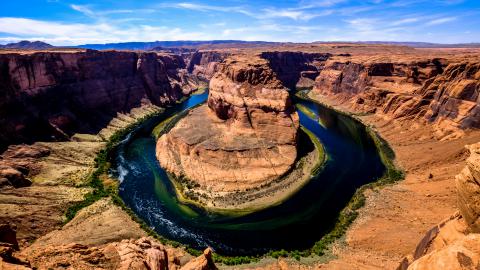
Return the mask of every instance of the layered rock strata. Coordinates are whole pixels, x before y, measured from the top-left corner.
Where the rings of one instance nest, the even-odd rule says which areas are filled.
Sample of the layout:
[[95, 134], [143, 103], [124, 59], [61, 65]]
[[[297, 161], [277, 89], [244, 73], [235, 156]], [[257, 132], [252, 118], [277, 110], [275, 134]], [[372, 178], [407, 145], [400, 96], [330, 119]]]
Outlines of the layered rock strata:
[[172, 130], [160, 138], [157, 143], [157, 157], [163, 167], [178, 177], [183, 177], [209, 192], [228, 193], [261, 187], [282, 176], [291, 169], [297, 157], [296, 145], [297, 131], [299, 124], [298, 116], [291, 104], [288, 93], [269, 66], [267, 61], [257, 56], [236, 56], [228, 59], [220, 65], [219, 70], [210, 82], [208, 104], [192, 110], [184, 119], [180, 120]]
[[446, 134], [459, 129], [480, 127], [479, 122], [480, 101], [479, 97], [480, 89], [480, 68], [478, 63], [463, 60], [458, 63], [451, 60], [436, 58], [414, 59], [367, 59], [351, 57], [337, 57], [327, 61], [324, 68], [316, 79], [314, 88], [311, 95], [316, 96], [326, 96], [340, 100], [347, 104], [356, 111], [373, 112], [394, 119], [413, 117], [426, 120], [433, 123], [441, 133]]
[[96, 133], [107, 124], [119, 112], [127, 112], [144, 104], [164, 105], [176, 101], [195, 87], [194, 83], [182, 69], [186, 67], [182, 57], [166, 54], [87, 50], [78, 52], [40, 52], [29, 54], [8, 53], [0, 55], [0, 113], [0, 149], [4, 149], [9, 144], [47, 140], [63, 140], [75, 133]]
[[271, 68], [277, 75], [278, 79], [282, 82], [283, 85], [290, 89], [301, 88], [309, 88], [314, 86], [314, 81], [321, 71], [322, 70], [326, 60], [330, 58], [332, 55], [328, 53], [313, 53], [289, 51], [273, 51], [269, 52], [263, 52], [260, 56], [268, 61]]
[[186, 68], [188, 72], [198, 77], [206, 80], [210, 80], [213, 76], [217, 70], [220, 63], [230, 55], [230, 53], [223, 51], [194, 51], [190, 56], [186, 57], [187, 62], [187, 66]]
[[402, 262], [398, 269], [420, 270], [431, 269], [478, 269], [480, 266], [480, 210], [479, 205], [480, 195], [480, 143], [468, 146], [470, 154], [466, 161], [467, 165], [456, 178], [456, 184], [459, 212], [430, 230], [419, 243], [413, 255]]
[[182, 250], [165, 246], [152, 238], [144, 237], [139, 239], [128, 239], [99, 246], [89, 246], [81, 244], [73, 243], [57, 246], [46, 246], [37, 249], [28, 255], [32, 258], [30, 261], [24, 261], [4, 253], [4, 258], [0, 257], [0, 265], [1, 269], [62, 269], [66, 268], [77, 269], [110, 269], [129, 270], [133, 269], [138, 270], [162, 270], [166, 269], [177, 270], [212, 270], [217, 269], [213, 263], [212, 258], [212, 253], [210, 249], [206, 249], [203, 254], [198, 257], [193, 259]]

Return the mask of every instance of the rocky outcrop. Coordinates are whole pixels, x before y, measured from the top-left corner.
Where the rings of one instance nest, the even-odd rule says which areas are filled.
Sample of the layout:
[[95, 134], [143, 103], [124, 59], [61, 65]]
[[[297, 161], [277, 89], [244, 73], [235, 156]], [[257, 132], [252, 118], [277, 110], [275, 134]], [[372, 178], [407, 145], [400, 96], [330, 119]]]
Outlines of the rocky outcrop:
[[456, 184], [458, 200], [458, 204], [461, 214], [468, 226], [471, 232], [476, 233], [480, 233], [480, 160], [480, 143], [468, 146], [470, 151], [470, 155], [466, 161], [467, 165], [457, 177], [456, 180]]
[[443, 269], [460, 270], [480, 269], [480, 234], [469, 234], [463, 238], [449, 245], [442, 249], [432, 251], [432, 252], [411, 264], [408, 268], [410, 270]]
[[210, 248], [206, 248], [208, 249], [204, 250], [203, 254], [196, 258], [190, 261], [181, 268], [180, 270], [210, 270], [217, 269], [213, 262], [212, 257], [212, 251]]
[[61, 268], [90, 269], [163, 270], [167, 269], [176, 270], [211, 270], [216, 269], [211, 258], [211, 252], [209, 248], [202, 255], [197, 258], [193, 258], [182, 250], [165, 246], [153, 239], [148, 237], [144, 237], [139, 239], [126, 239], [119, 242], [114, 242], [100, 246], [89, 246], [73, 243], [67, 245], [53, 246], [46, 246], [42, 249], [38, 249], [28, 255], [29, 265], [35, 269], [56, 269]]
[[263, 52], [260, 56], [268, 61], [271, 69], [276, 73], [277, 77], [282, 83], [286, 87], [290, 89], [295, 89], [296, 87], [307, 88], [313, 87], [315, 78], [317, 77], [325, 62], [332, 55], [328, 53], [311, 53], [287, 51], [282, 52], [276, 51], [270, 52]]
[[479, 224], [480, 210], [479, 205], [480, 195], [480, 143], [466, 147], [470, 150], [470, 155], [467, 161], [467, 165], [456, 178], [456, 184], [458, 200], [459, 212], [430, 230], [420, 242], [411, 258], [405, 258], [398, 269], [420, 270], [431, 269], [476, 269], [480, 268], [480, 228]]
[[472, 127], [476, 128], [480, 128], [480, 64], [467, 62], [465, 63], [457, 63], [448, 65], [444, 72], [427, 82], [419, 92], [424, 97], [432, 97], [426, 117], [430, 122], [438, 122], [446, 128], [468, 128]]
[[[146, 103], [162, 105], [176, 101], [193, 88], [186, 77], [186, 72], [178, 72], [186, 65], [180, 56], [166, 54], [106, 51], [103, 52], [88, 50], [84, 52], [39, 52], [31, 54], [0, 54], [0, 124], [3, 128], [0, 132], [0, 149], [5, 149], [6, 145], [25, 142], [29, 143], [40, 140], [63, 140], [76, 132], [85, 133], [96, 133], [102, 128], [119, 112], [125, 112]], [[182, 89], [182, 84], [187, 86]]]
[[211, 80], [208, 101], [208, 107], [202, 106], [193, 110], [168, 133], [162, 136], [157, 143], [157, 156], [162, 166], [177, 176], [185, 178], [204, 190], [229, 193], [259, 187], [267, 184], [288, 172], [297, 158], [296, 141], [299, 120], [290, 101], [288, 92], [272, 70], [266, 60], [254, 55], [231, 57], [220, 64], [219, 70]]
[[480, 119], [479, 94], [480, 76], [478, 63], [469, 62], [451, 63], [444, 59], [407, 60], [397, 59], [388, 61], [377, 59], [358, 59], [349, 57], [345, 58], [337, 56], [334, 60], [328, 60], [324, 68], [316, 79], [312, 95], [330, 96], [346, 103], [355, 111], [374, 112], [395, 119], [407, 117], [421, 118], [435, 123], [436, 127], [445, 134], [459, 129], [472, 128], [478, 128]]
[[217, 70], [219, 63], [221, 62], [231, 54], [224, 51], [197, 51], [192, 53], [189, 57], [187, 57], [188, 61], [187, 68], [186, 68], [188, 72], [196, 76], [205, 80], [210, 80], [213, 76]]
[[42, 157], [48, 156], [50, 152], [47, 148], [39, 146], [17, 145], [11, 145], [0, 157], [0, 188], [6, 186], [12, 186], [16, 188], [29, 186], [33, 183], [26, 177], [30, 174], [39, 170], [38, 159]]
[[16, 237], [16, 231], [11, 225], [7, 224], [0, 224], [0, 269], [27, 269], [28, 263], [22, 259], [17, 257], [15, 253], [19, 248], [18, 243]]

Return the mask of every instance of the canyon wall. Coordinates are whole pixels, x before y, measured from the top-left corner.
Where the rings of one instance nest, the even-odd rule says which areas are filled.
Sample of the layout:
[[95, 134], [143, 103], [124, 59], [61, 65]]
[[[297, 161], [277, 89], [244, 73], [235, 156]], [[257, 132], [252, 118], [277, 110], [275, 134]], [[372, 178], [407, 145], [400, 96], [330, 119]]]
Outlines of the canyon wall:
[[28, 143], [41, 140], [62, 140], [76, 132], [85, 133], [96, 133], [102, 128], [119, 112], [125, 112], [146, 103], [162, 105], [176, 101], [195, 87], [189, 79], [187, 72], [178, 72], [186, 65], [180, 56], [165, 54], [107, 51], [103, 52], [88, 50], [84, 52], [39, 52], [32, 54], [0, 54], [0, 124], [3, 128], [0, 132], [0, 149], [4, 149], [7, 145], [26, 142]]
[[418, 245], [413, 255], [404, 259], [398, 268], [399, 270], [452, 269], [478, 269], [480, 265], [480, 189], [480, 142], [472, 145], [466, 146], [470, 154], [466, 161], [466, 165], [462, 171], [456, 177], [456, 187], [458, 202], [458, 206], [460, 211], [428, 231]]
[[317, 77], [325, 62], [332, 54], [326, 53], [317, 53], [295, 52], [286, 51], [286, 52], [273, 51], [269, 52], [264, 52], [259, 55], [268, 61], [270, 67], [275, 73], [284, 86], [290, 89], [294, 89], [297, 87], [313, 87], [315, 78]]
[[187, 63], [187, 71], [192, 74], [196, 76], [205, 80], [210, 80], [213, 76], [217, 70], [218, 64], [224, 60], [230, 53], [223, 51], [197, 51], [186, 57]]
[[424, 119], [435, 124], [439, 128], [445, 131], [468, 128], [480, 128], [480, 122], [480, 100], [479, 96], [480, 88], [480, 68], [478, 64], [467, 60], [460, 62], [436, 58], [412, 59], [369, 59], [337, 56], [327, 61], [324, 68], [316, 79], [312, 95], [326, 96], [343, 102], [356, 111], [373, 112], [392, 118], [414, 117]]

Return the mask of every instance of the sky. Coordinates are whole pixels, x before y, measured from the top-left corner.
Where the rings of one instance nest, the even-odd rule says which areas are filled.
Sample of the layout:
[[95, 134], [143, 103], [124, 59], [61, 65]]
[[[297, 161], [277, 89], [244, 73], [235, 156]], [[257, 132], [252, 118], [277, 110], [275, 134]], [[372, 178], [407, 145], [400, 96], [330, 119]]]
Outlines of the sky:
[[119, 0], [18, 0], [10, 1], [2, 0], [0, 6], [0, 44], [25, 40], [39, 40], [55, 45], [77, 45], [91, 43], [101, 43], [167, 40], [233, 40], [296, 42], [333, 41], [412, 41], [442, 43], [457, 43], [480, 42], [480, 0], [297, 0], [275, 1], [259, 0], [255, 1], [241, 0], [214, 1], [210, 0], [175, 1]]

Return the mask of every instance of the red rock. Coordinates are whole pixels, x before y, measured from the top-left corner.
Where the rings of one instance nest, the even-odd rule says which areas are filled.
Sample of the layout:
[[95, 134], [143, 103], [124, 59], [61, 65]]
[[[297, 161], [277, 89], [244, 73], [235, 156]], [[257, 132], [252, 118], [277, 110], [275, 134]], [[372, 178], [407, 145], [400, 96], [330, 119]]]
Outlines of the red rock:
[[179, 121], [171, 131], [160, 138], [157, 143], [157, 157], [164, 168], [178, 176], [182, 176], [200, 186], [199, 188], [215, 192], [223, 192], [230, 193], [267, 184], [285, 174], [294, 164], [296, 157], [296, 140], [299, 123], [298, 116], [295, 112], [286, 89], [269, 66], [269, 62], [255, 55], [231, 57], [220, 64], [219, 69], [210, 82], [208, 108], [202, 106], [191, 111], [189, 115]]
[[181, 84], [185, 79], [179, 70], [185, 67], [183, 59], [174, 55], [165, 54], [87, 50], [83, 52], [39, 52], [25, 55], [9, 53], [0, 55], [0, 69], [4, 75], [0, 76], [0, 83], [3, 87], [0, 93], [0, 149], [4, 148], [9, 144], [57, 139], [63, 140], [74, 133], [96, 133], [102, 128], [119, 112], [125, 112], [144, 103], [151, 103], [158, 105], [174, 102], [183, 96]]

